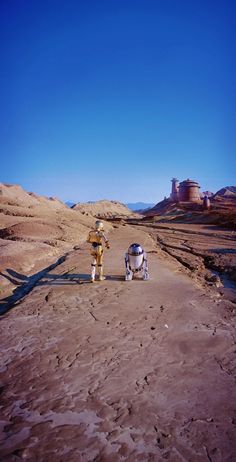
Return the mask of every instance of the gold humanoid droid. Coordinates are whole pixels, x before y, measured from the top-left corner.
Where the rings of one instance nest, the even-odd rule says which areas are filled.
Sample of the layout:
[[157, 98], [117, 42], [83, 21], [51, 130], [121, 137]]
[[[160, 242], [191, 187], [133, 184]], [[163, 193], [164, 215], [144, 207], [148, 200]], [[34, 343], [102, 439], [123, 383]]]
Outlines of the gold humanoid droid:
[[99, 282], [105, 279], [103, 275], [103, 247], [102, 243], [105, 242], [106, 248], [110, 248], [109, 242], [104, 232], [104, 227], [102, 221], [98, 220], [95, 224], [95, 229], [91, 230], [87, 238], [87, 242], [92, 244], [91, 249], [91, 254], [93, 258], [91, 266], [92, 266], [91, 275], [91, 282], [94, 282], [95, 278], [96, 270], [96, 264], [98, 267]]

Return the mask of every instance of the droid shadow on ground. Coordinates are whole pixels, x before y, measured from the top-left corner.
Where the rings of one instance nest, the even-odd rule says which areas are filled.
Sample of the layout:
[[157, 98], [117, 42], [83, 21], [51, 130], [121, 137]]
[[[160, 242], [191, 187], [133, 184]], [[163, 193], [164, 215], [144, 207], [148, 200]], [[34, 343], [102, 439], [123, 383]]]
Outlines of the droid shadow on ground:
[[63, 255], [65, 256], [60, 257], [56, 262], [52, 264], [38, 272], [30, 276], [19, 273], [14, 270], [10, 268], [5, 268], [4, 272], [0, 272], [0, 275], [16, 286], [12, 294], [0, 300], [0, 315], [4, 314], [9, 310], [20, 303], [23, 298], [31, 292], [36, 285], [44, 278], [52, 275], [48, 274], [59, 265], [65, 261], [67, 255]]
[[[8, 281], [17, 286], [13, 291], [13, 293], [0, 301], [0, 315], [3, 315], [11, 309], [19, 305], [23, 298], [27, 295], [37, 286], [56, 286], [82, 284], [91, 284], [91, 274], [79, 273], [52, 274], [50, 273], [56, 266], [62, 262], [60, 258], [56, 264], [51, 265], [44, 269], [30, 276], [25, 275], [8, 268], [3, 272], [0, 273], [1, 276], [5, 277]], [[114, 281], [124, 281], [124, 275], [106, 275], [105, 279], [102, 283], [96, 277], [95, 283], [102, 284], [103, 282]]]
[[[83, 284], [87, 284], [87, 283], [91, 284], [91, 274], [79, 273], [67, 273], [69, 274], [59, 275], [55, 275], [49, 274], [45, 275], [41, 281], [37, 283], [38, 287], [40, 284], [41, 286], [46, 285], [58, 285]], [[104, 275], [105, 279], [104, 282], [109, 281], [123, 281], [125, 280], [124, 275]], [[100, 282], [97, 274], [94, 282]]]
[[[58, 259], [55, 263], [30, 276], [17, 272], [13, 269], [9, 268], [0, 273], [0, 275], [7, 279], [11, 283], [17, 286], [13, 291], [13, 293], [0, 301], [0, 315], [4, 315], [8, 311], [19, 304], [23, 298], [33, 290], [35, 286], [47, 286], [49, 285], [54, 286], [79, 284], [91, 284], [91, 274], [83, 273], [73, 273], [69, 272], [61, 274], [55, 274], [49, 273], [59, 265], [65, 261], [66, 255]], [[119, 275], [107, 274], [103, 283], [113, 281], [126, 282], [124, 274]], [[134, 276], [133, 281], [143, 281], [143, 279], [138, 276]], [[95, 282], [101, 284], [97, 275]]]

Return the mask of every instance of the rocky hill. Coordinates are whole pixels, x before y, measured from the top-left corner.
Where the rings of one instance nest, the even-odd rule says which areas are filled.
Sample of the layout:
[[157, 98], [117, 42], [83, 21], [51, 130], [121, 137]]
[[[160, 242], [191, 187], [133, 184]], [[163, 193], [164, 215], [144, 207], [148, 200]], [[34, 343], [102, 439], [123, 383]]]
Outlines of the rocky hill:
[[[4, 291], [9, 282], [14, 282], [14, 277], [9, 277], [9, 271], [12, 271], [29, 275], [41, 270], [54, 261], [60, 256], [85, 240], [89, 230], [93, 225], [95, 220], [91, 215], [87, 216], [78, 211], [73, 210], [69, 208], [57, 198], [49, 198], [37, 195], [33, 193], [27, 192], [19, 185], [0, 184], [0, 291]], [[112, 226], [108, 223], [105, 227], [109, 230]]]
[[162, 201], [157, 204], [151, 209], [144, 212], [146, 221], [150, 218], [160, 221], [172, 221], [186, 223], [204, 223], [215, 224], [219, 226], [228, 227], [232, 229], [236, 229], [236, 186], [228, 186], [221, 189], [210, 197], [210, 210], [203, 210], [203, 204], [184, 202], [173, 203], [169, 198]]
[[118, 201], [100, 200], [100, 201], [88, 203], [80, 203], [73, 206], [72, 209], [78, 211], [85, 215], [88, 215], [99, 218], [125, 218], [130, 217], [135, 215], [128, 207]]
[[225, 199], [236, 200], [236, 186], [226, 186], [218, 191], [214, 194], [213, 199], [216, 200], [224, 198]]

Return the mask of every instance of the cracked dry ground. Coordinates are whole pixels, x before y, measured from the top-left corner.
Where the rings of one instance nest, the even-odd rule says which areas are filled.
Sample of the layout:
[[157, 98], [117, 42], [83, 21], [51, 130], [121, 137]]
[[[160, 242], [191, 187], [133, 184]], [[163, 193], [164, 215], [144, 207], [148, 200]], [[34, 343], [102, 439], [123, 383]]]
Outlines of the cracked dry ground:
[[[44, 276], [26, 297], [1, 318], [1, 451], [1, 461], [114, 462], [118, 461], [221, 462], [236, 461], [235, 365], [236, 347], [233, 304], [219, 298], [215, 292], [208, 292], [182, 272], [180, 264], [175, 262], [158, 247], [147, 232], [127, 225], [118, 227], [111, 234], [111, 250], [105, 252], [105, 272], [109, 277], [102, 283], [89, 284], [88, 279], [90, 260], [87, 244], [69, 254], [66, 260]], [[123, 255], [129, 244], [137, 241], [148, 251], [151, 280], [124, 282]]]

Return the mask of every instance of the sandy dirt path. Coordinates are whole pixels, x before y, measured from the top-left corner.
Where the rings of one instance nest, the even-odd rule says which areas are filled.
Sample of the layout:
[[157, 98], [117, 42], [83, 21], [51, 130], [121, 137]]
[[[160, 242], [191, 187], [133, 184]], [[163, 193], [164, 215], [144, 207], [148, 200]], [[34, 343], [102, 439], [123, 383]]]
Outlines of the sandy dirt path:
[[[232, 462], [236, 460], [236, 410], [235, 373], [236, 339], [232, 305], [203, 290], [181, 272], [179, 267], [164, 258], [147, 232], [126, 226], [120, 226], [111, 233], [111, 250], [105, 252], [105, 272], [108, 276], [105, 282], [89, 283], [90, 258], [87, 244], [72, 252], [63, 263], [44, 276], [21, 302], [1, 317], [1, 414], [0, 419], [1, 461], [100, 462], [138, 461], [201, 462]], [[139, 242], [148, 252], [151, 281], [124, 282], [124, 252], [132, 242]]]

